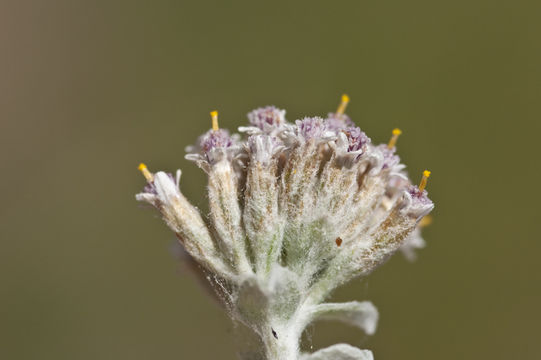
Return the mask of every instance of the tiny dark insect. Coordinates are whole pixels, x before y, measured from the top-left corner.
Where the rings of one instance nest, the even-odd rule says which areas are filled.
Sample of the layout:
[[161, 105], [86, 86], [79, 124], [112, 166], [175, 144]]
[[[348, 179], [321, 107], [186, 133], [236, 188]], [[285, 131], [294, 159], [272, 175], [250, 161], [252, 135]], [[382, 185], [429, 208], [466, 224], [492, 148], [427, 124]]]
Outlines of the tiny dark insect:
[[342, 243], [342, 239], [339, 237], [337, 237], [335, 241], [337, 246], [340, 247]]
[[277, 339], [278, 339], [278, 336], [275, 330], [271, 328], [273, 336]]

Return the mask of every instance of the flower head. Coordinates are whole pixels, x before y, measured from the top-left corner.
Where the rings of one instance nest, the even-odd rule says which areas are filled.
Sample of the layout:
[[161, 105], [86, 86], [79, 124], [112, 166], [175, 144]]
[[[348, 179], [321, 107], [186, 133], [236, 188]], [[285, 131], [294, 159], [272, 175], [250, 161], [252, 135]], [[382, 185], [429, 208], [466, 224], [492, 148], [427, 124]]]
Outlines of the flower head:
[[186, 159], [193, 161], [204, 170], [208, 172], [210, 167], [222, 160], [237, 160], [243, 156], [242, 150], [242, 146], [239, 141], [239, 136], [235, 135], [231, 136], [227, 130], [218, 128], [218, 111], [211, 112], [213, 124], [212, 128], [198, 138], [196, 144], [191, 146], [186, 147], [187, 154]]
[[347, 137], [349, 146], [348, 147], [348, 152], [356, 152], [365, 149], [366, 147], [371, 141], [366, 135], [365, 133], [361, 131], [359, 127], [349, 127], [343, 131]]
[[338, 115], [334, 114], [336, 113], [329, 113], [326, 119], [326, 125], [328, 129], [334, 131], [338, 132], [338, 131], [346, 129], [350, 127], [354, 127], [355, 125], [353, 121], [346, 114]]
[[286, 123], [285, 115], [286, 111], [273, 106], [267, 106], [265, 107], [259, 108], [252, 111], [247, 114], [250, 126], [244, 127], [240, 127], [239, 131], [248, 133], [249, 134], [272, 134], [274, 135], [282, 129]]
[[328, 113], [326, 120], [326, 125], [328, 129], [337, 132], [351, 127], [355, 127], [354, 123], [348, 115], [344, 113], [350, 100], [348, 95], [344, 94], [341, 98], [341, 101], [335, 113]]
[[316, 144], [326, 143], [336, 137], [334, 132], [328, 129], [323, 118], [319, 117], [306, 117], [300, 120], [296, 120], [294, 124], [287, 124], [283, 131], [280, 134], [280, 136], [288, 148], [296, 148], [299, 144], [303, 144], [307, 143]]
[[281, 126], [285, 123], [285, 110], [278, 109], [274, 106], [267, 106], [265, 107], [256, 109], [249, 113], [248, 112], [248, 117], [250, 124], [264, 131], [267, 128], [273, 128]]
[[296, 121], [296, 135], [302, 138], [306, 141], [314, 139], [322, 139], [327, 132], [327, 129], [323, 119], [318, 117], [307, 117], [303, 119]]
[[427, 182], [429, 175], [430, 177], [431, 171], [425, 170], [422, 177], [421, 182], [419, 186], [410, 185], [404, 193], [405, 202], [405, 206], [414, 217], [420, 218], [428, 214], [433, 208], [433, 203], [428, 197], [428, 193], [425, 189]]
[[[354, 278], [367, 275], [398, 249], [411, 256], [413, 249], [424, 245], [418, 224], [434, 207], [425, 188], [431, 172], [425, 171], [418, 186], [412, 185], [396, 152], [396, 144], [400, 131], [396, 128], [388, 144], [373, 145], [371, 139], [344, 114], [350, 98], [344, 95], [337, 110], [326, 118], [308, 117], [289, 123], [285, 120], [285, 111], [272, 106], [256, 109], [248, 114], [250, 126], [239, 129], [248, 135], [245, 140], [218, 127], [217, 112], [212, 112], [212, 129], [200, 136], [195, 145], [188, 148], [187, 159], [194, 161], [208, 173], [209, 216], [207, 222], [182, 194], [179, 188], [180, 171], [175, 177], [163, 172], [152, 173], [143, 165], [139, 166], [148, 183], [136, 198], [154, 205], [161, 213], [166, 223], [175, 233], [192, 260], [200, 264], [215, 287], [232, 318], [253, 330], [260, 342], [254, 348], [264, 349], [258, 354], [247, 353], [246, 358], [279, 359], [300, 359], [299, 340], [307, 324], [319, 319], [338, 320], [358, 327], [371, 334], [375, 331], [378, 314], [374, 306], [369, 302], [323, 303], [333, 290]], [[304, 359], [368, 358], [369, 352], [341, 344], [319, 351]]]
[[208, 153], [215, 149], [227, 149], [233, 145], [233, 140], [230, 136], [228, 130], [219, 129], [217, 130], [210, 130], [206, 133], [198, 140], [199, 146], [204, 153], [208, 155]]

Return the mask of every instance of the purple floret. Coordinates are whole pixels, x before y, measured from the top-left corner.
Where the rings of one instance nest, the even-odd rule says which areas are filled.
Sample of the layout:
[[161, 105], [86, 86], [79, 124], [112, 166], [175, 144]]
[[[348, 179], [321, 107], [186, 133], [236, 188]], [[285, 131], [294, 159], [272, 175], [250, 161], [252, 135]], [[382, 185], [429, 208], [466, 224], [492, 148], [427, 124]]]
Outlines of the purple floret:
[[233, 145], [233, 141], [229, 134], [227, 130], [220, 129], [218, 130], [210, 130], [205, 134], [201, 138], [199, 144], [201, 150], [205, 153], [207, 153], [213, 149], [218, 148], [227, 148]]
[[349, 143], [348, 152], [354, 152], [359, 150], [363, 150], [371, 141], [366, 135], [366, 134], [357, 127], [350, 127], [342, 131], [346, 134]]
[[355, 127], [355, 125], [353, 121], [348, 116], [344, 114], [340, 115], [338, 115], [334, 113], [329, 113], [325, 122], [328, 130], [337, 132], [351, 127]]
[[418, 187], [414, 185], [410, 185], [407, 189], [408, 193], [412, 196], [412, 199], [420, 204], [425, 205], [431, 204], [432, 202], [428, 197], [428, 192], [425, 190], [421, 191]]
[[250, 124], [262, 130], [267, 126], [278, 126], [282, 125], [285, 121], [284, 116], [284, 111], [279, 109], [274, 106], [268, 106], [256, 109], [248, 113], [248, 117]]
[[385, 169], [392, 168], [400, 163], [400, 159], [398, 155], [395, 155], [396, 149], [395, 147], [389, 149], [389, 147], [385, 144], [383, 144], [378, 146], [382, 153], [384, 158], [383, 163], [382, 169]]
[[307, 117], [301, 120], [296, 120], [297, 130], [297, 134], [303, 136], [307, 140], [313, 139], [322, 138], [327, 130], [323, 119], [318, 117], [310, 118]]

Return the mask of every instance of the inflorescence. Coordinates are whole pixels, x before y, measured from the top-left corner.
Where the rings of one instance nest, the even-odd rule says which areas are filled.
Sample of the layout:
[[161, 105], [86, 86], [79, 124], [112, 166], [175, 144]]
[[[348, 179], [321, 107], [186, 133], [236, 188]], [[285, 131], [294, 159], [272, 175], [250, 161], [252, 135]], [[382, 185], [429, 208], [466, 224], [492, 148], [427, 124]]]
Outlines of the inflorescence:
[[375, 330], [379, 313], [370, 302], [324, 303], [333, 290], [354, 278], [367, 275], [398, 249], [409, 258], [415, 258], [415, 249], [425, 246], [419, 229], [430, 221], [427, 215], [434, 207], [425, 190], [430, 172], [424, 171], [419, 186], [412, 185], [396, 152], [396, 143], [402, 131], [394, 129], [388, 144], [374, 145], [371, 140], [345, 113], [350, 98], [344, 94], [337, 111], [324, 118], [308, 117], [289, 123], [285, 117], [285, 111], [272, 106], [256, 109], [248, 114], [249, 125], [238, 129], [246, 139], [218, 127], [218, 111], [211, 112], [212, 128], [198, 139], [195, 145], [188, 147], [186, 158], [194, 162], [208, 174], [209, 217], [205, 219], [179, 190], [180, 170], [175, 175], [163, 172], [151, 173], [143, 163], [139, 167], [147, 181], [144, 191], [136, 195], [137, 200], [148, 202], [158, 209], [169, 227], [173, 230], [192, 261], [200, 265], [199, 272], [210, 281], [234, 321], [247, 327], [255, 336], [239, 354], [244, 359], [316, 360], [321, 359], [372, 359], [371, 352], [343, 344], [338, 344], [311, 354], [300, 353], [300, 338], [307, 325], [319, 319], [339, 320], [358, 327], [371, 335]]

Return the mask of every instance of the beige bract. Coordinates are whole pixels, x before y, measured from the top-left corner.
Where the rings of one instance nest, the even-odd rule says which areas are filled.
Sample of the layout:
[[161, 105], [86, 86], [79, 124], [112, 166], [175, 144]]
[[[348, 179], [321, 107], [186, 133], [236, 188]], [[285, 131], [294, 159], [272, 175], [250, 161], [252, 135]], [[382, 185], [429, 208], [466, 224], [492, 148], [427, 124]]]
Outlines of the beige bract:
[[232, 135], [218, 127], [217, 112], [212, 113], [213, 127], [188, 149], [187, 159], [193, 161], [208, 174], [209, 216], [204, 218], [179, 190], [180, 170], [175, 176], [162, 172], [152, 173], [142, 164], [140, 168], [149, 183], [136, 199], [153, 204], [189, 255], [189, 260], [200, 265], [198, 272], [210, 281], [231, 317], [247, 336], [239, 356], [243, 359], [291, 360], [344, 359], [372, 359], [372, 352], [341, 343], [309, 354], [300, 351], [300, 339], [305, 327], [316, 320], [337, 320], [360, 328], [369, 334], [375, 333], [378, 316], [376, 308], [369, 302], [324, 303], [335, 288], [355, 278], [367, 275], [397, 250], [402, 249], [410, 258], [414, 248], [424, 245], [417, 224], [434, 208], [425, 189], [429, 172], [425, 171], [420, 186], [412, 185], [396, 152], [396, 141], [401, 132], [396, 128], [389, 144], [375, 145], [344, 113], [349, 98], [344, 96], [338, 110], [325, 118], [309, 117], [290, 123], [285, 120], [285, 111], [271, 106], [254, 110], [248, 114], [249, 126], [238, 129], [246, 136]]

